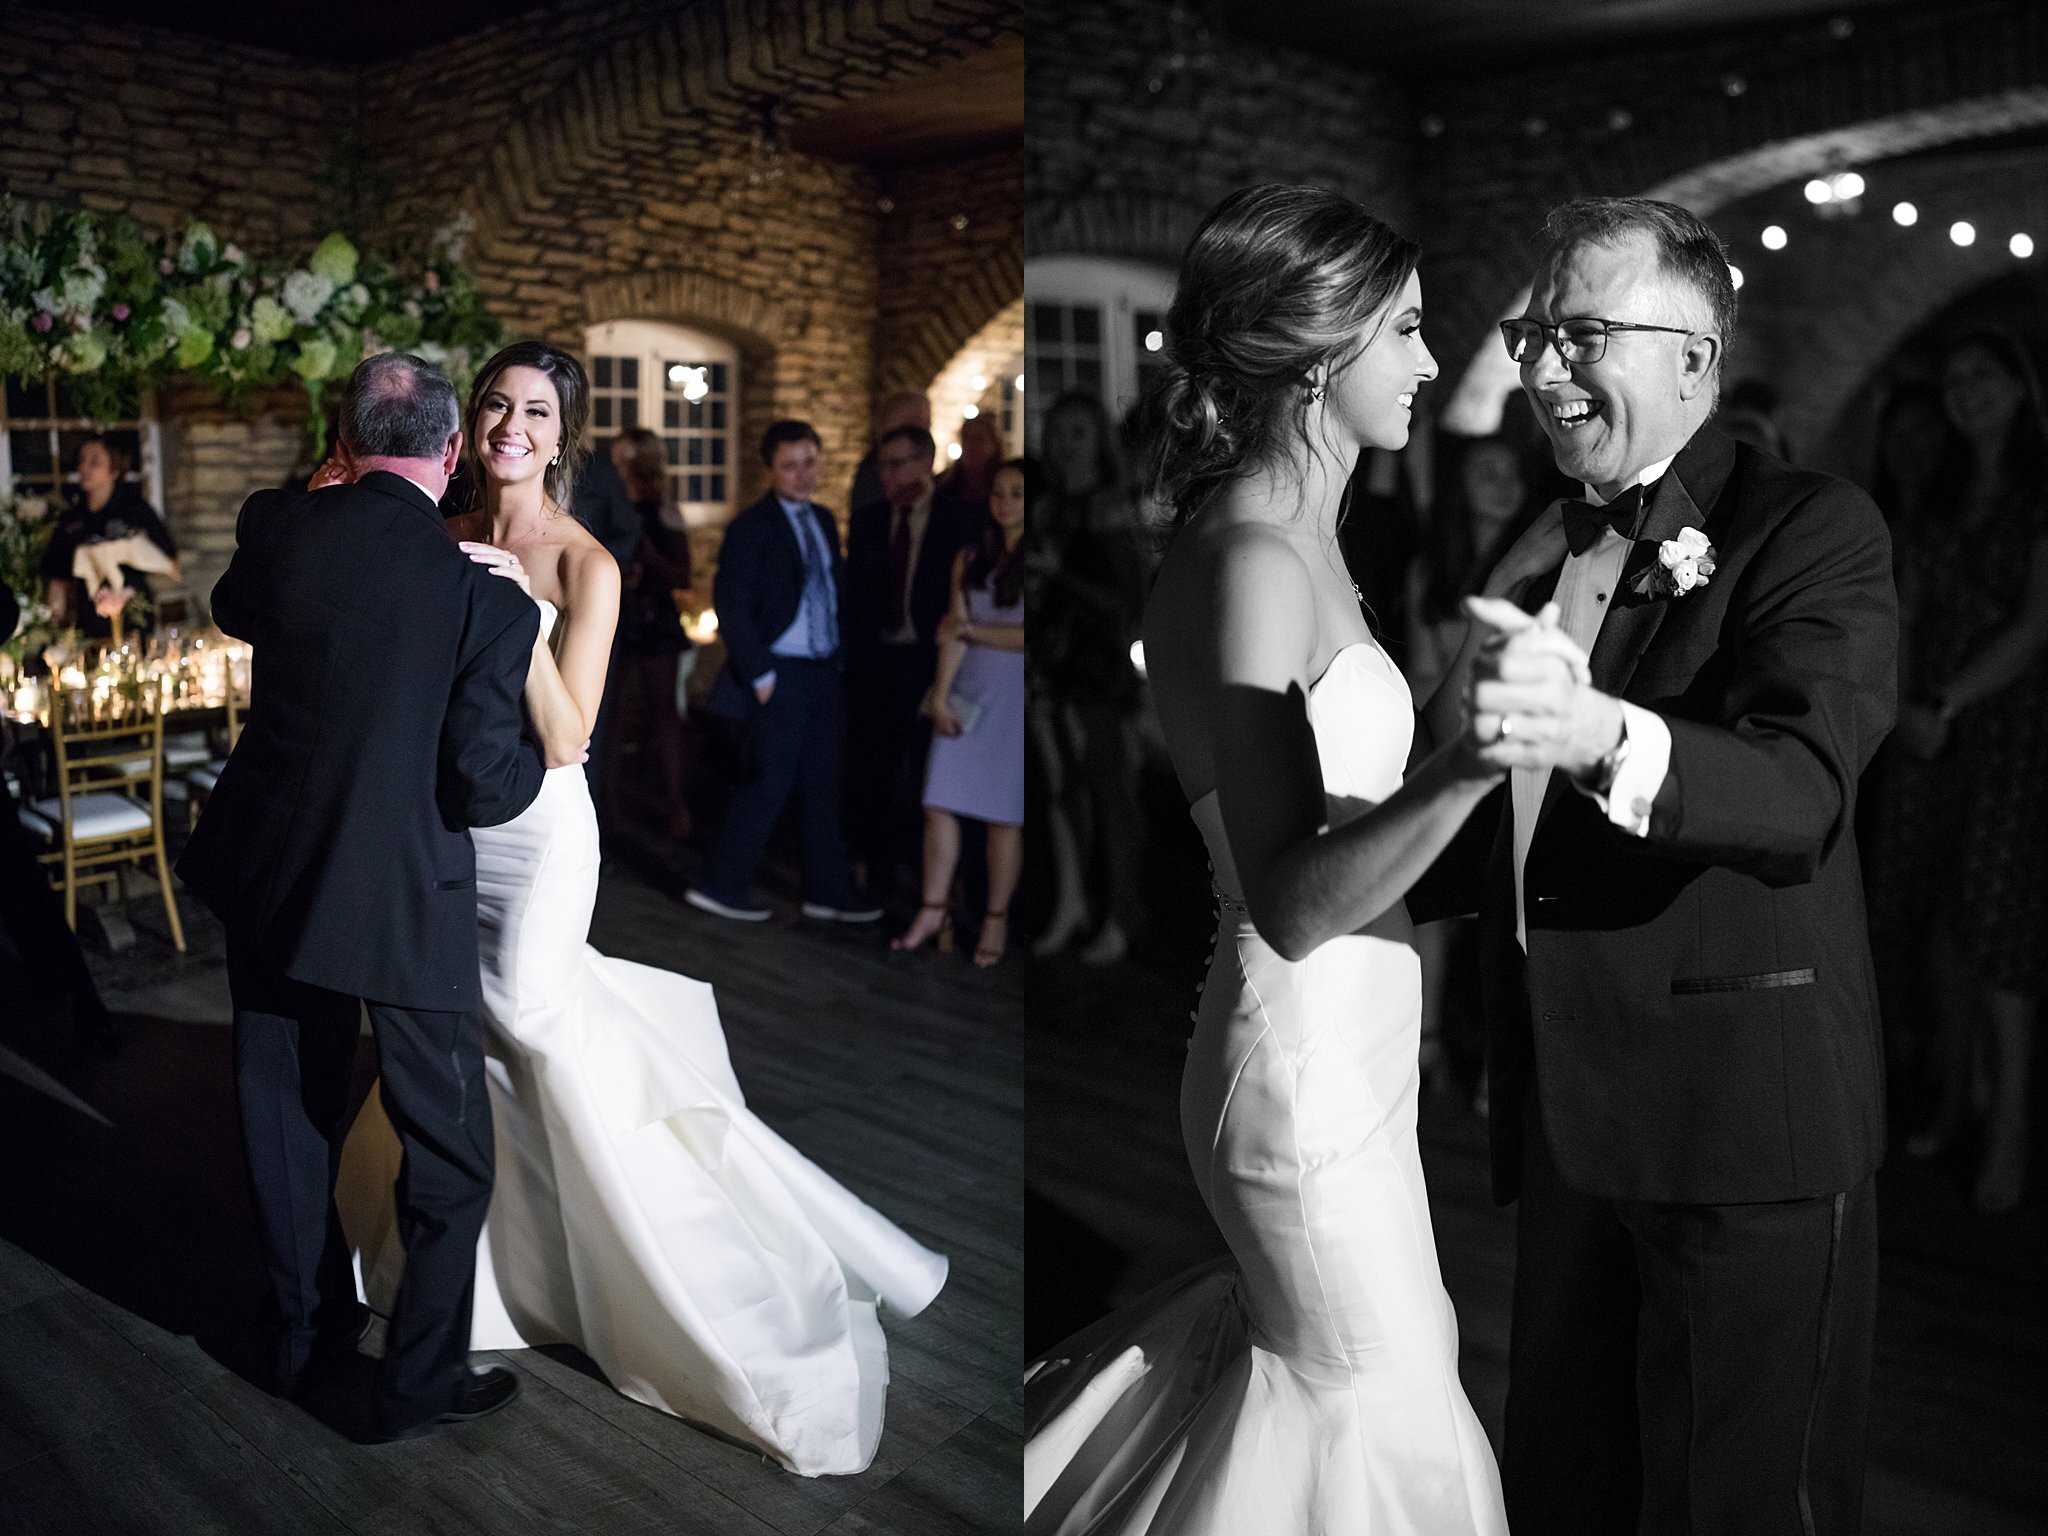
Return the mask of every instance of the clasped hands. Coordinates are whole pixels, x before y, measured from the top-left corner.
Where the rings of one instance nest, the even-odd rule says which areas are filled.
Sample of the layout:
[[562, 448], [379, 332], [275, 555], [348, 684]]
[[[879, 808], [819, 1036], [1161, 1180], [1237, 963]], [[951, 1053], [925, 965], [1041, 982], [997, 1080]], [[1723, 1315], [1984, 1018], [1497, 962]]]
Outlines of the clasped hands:
[[1597, 766], [1621, 741], [1622, 721], [1620, 702], [1592, 687], [1587, 654], [1559, 627], [1559, 607], [1550, 602], [1532, 617], [1502, 598], [1466, 597], [1462, 608], [1481, 633], [1464, 700], [1464, 744], [1474, 761], [1490, 770], [1555, 768], [1581, 778]]

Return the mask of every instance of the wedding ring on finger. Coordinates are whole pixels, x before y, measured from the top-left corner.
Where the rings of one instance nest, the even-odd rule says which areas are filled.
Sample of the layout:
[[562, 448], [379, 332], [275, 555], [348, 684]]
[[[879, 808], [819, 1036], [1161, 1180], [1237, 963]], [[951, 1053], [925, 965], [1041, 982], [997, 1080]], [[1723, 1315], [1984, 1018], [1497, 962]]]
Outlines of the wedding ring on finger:
[[1511, 717], [1504, 714], [1500, 719], [1494, 739], [1496, 743], [1504, 741], [1512, 735], [1513, 723]]

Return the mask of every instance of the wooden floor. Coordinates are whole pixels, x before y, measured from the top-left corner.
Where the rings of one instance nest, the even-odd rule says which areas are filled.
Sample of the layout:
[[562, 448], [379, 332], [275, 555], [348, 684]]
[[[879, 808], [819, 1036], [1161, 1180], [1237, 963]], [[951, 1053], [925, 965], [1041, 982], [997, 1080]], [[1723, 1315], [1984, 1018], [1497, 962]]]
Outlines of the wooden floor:
[[[2040, 1476], [2048, 1433], [2048, 1216], [2048, 1162], [2037, 1143], [2031, 1195], [2019, 1214], [1989, 1219], [1969, 1209], [1963, 1167], [1892, 1162], [1880, 1175], [1881, 1281], [1865, 1531], [1872, 1536], [2008, 1536], [2048, 1531], [2048, 1481]], [[1176, 1102], [1203, 942], [1102, 972], [1059, 960], [1034, 974], [1027, 1062], [1027, 1245], [1031, 1266], [1025, 1348], [1034, 1356], [1103, 1312], [1223, 1247], [1195, 1191], [1180, 1143]], [[1461, 1325], [1461, 1376], [1497, 1448], [1505, 1393], [1514, 1240], [1512, 1212], [1493, 1207], [1486, 1186], [1485, 1125], [1459, 1094], [1426, 1099], [1420, 1132], [1440, 1261]]]
[[105, 1059], [77, 1059], [31, 1020], [6, 1019], [0, 1041], [47, 1068], [110, 1122], [104, 1124], [1, 1071], [0, 1078], [0, 1530], [10, 1536], [128, 1533], [703, 1533], [707, 1536], [930, 1536], [1016, 1530], [1021, 1506], [1022, 1149], [1022, 967], [975, 973], [962, 955], [890, 956], [875, 933], [779, 919], [756, 927], [729, 924], [682, 906], [675, 851], [624, 838], [609, 852], [592, 941], [606, 952], [696, 975], [715, 984], [735, 1068], [755, 1110], [806, 1154], [952, 1262], [948, 1287], [917, 1319], [885, 1318], [891, 1368], [886, 1429], [874, 1465], [859, 1477], [807, 1479], [613, 1392], [576, 1350], [552, 1349], [495, 1355], [522, 1374], [524, 1397], [502, 1415], [400, 1445], [363, 1448], [249, 1384], [253, 1318], [262, 1283], [233, 1120], [220, 931], [192, 901], [183, 904], [192, 951], [180, 958], [161, 942], [162, 907], [131, 903], [141, 942], [124, 956], [93, 956], [111, 1004], [127, 1015], [125, 1044]]

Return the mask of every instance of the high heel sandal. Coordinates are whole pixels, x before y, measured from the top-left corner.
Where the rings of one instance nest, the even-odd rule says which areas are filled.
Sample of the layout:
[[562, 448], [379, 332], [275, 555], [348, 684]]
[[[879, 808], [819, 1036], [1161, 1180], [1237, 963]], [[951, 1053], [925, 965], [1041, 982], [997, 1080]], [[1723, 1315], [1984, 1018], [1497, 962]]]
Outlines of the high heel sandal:
[[[952, 926], [947, 904], [942, 902], [927, 902], [920, 905], [917, 918], [905, 932], [890, 941], [891, 950], [906, 952], [921, 948], [927, 940], [936, 940], [935, 947], [941, 953], [951, 953], [953, 946]], [[910, 936], [916, 932], [923, 915], [928, 912], [942, 913], [941, 920], [928, 931], [914, 939]]]
[[[990, 968], [1000, 963], [1006, 951], [1008, 913], [1006, 909], [1002, 911], [990, 910], [984, 914], [983, 923], [972, 957], [972, 963], [978, 968]], [[990, 943], [989, 928], [990, 923], [1003, 924], [1000, 937], [996, 943]]]

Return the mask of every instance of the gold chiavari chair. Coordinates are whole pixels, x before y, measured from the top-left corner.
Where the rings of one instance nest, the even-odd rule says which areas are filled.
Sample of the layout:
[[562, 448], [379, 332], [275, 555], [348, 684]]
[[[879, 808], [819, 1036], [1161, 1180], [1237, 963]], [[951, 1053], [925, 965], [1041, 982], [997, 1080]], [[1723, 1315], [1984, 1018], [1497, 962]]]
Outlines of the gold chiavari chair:
[[189, 820], [194, 824], [226, 765], [226, 755], [232, 753], [241, 733], [242, 719], [247, 707], [247, 675], [238, 679], [231, 665], [226, 674], [224, 754], [182, 773], [182, 783], [189, 802]]
[[87, 688], [58, 689], [51, 696], [47, 726], [55, 760], [58, 793], [21, 806], [21, 823], [48, 846], [40, 860], [56, 874], [64, 894], [67, 921], [76, 929], [78, 888], [83, 884], [117, 883], [127, 866], [152, 860], [175, 947], [186, 949], [164, 840], [162, 808], [162, 709], [155, 689]]

